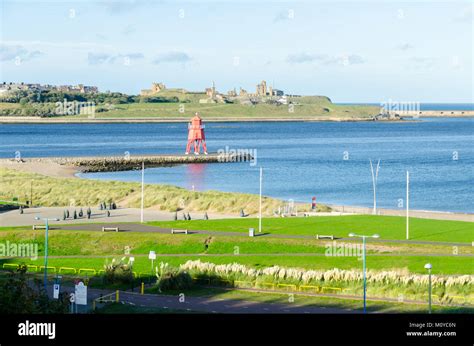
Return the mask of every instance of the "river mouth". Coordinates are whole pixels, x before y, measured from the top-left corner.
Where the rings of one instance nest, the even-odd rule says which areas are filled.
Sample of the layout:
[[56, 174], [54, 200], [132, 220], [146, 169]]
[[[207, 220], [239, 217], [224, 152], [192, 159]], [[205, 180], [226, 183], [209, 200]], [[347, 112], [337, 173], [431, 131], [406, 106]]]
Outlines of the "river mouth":
[[[369, 122], [359, 123], [231, 123], [210, 123], [205, 127], [209, 151], [246, 149], [256, 153], [254, 162], [244, 162], [176, 165], [171, 167], [146, 168], [145, 183], [168, 184], [198, 191], [217, 190], [230, 192], [259, 193], [259, 166], [263, 167], [264, 175], [263, 193], [267, 196], [310, 203], [313, 196], [320, 203], [370, 207], [373, 203], [372, 181], [369, 160], [381, 160], [377, 188], [377, 205], [381, 208], [404, 210], [406, 190], [406, 170], [410, 171], [410, 209], [470, 213], [474, 212], [474, 194], [472, 184], [474, 177], [474, 119], [452, 119], [438, 118], [414, 122], [392, 123]], [[138, 155], [163, 154], [183, 154], [186, 143], [187, 128], [178, 124], [27, 124], [0, 125], [0, 157], [12, 157], [17, 150], [23, 157], [90, 156]], [[141, 172], [134, 170], [118, 172], [88, 173], [77, 174], [82, 178], [141, 182]]]

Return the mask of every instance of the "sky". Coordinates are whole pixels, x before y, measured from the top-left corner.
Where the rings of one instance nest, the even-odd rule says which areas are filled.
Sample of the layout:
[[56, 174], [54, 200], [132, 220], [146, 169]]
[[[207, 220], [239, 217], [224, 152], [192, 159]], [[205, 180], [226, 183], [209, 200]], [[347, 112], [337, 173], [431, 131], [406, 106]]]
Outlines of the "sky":
[[51, 84], [81, 84], [98, 86], [101, 91], [117, 91], [133, 94], [150, 87], [152, 82], [163, 82], [168, 87], [181, 87], [192, 91], [203, 90], [214, 82], [221, 93], [240, 87], [253, 92], [256, 84], [263, 80], [288, 94], [329, 96], [333, 102], [361, 102], [381, 103], [391, 100], [395, 102], [473, 102], [473, 47], [474, 36], [473, 1], [273, 1], [209, 1], [85, 0], [81, 1], [1, 0], [0, 81]]

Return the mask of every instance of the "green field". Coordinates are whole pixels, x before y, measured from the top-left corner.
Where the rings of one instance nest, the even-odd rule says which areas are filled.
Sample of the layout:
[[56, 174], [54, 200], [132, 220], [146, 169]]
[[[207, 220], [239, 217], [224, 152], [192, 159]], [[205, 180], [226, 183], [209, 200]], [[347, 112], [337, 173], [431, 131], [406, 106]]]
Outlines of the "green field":
[[[307, 269], [322, 269], [327, 270], [335, 268], [342, 269], [362, 269], [362, 263], [357, 257], [342, 257], [274, 255], [242, 255], [212, 256], [187, 254], [179, 256], [157, 256], [157, 261], [167, 263], [173, 266], [178, 266], [189, 260], [199, 260], [217, 264], [238, 263], [257, 268], [268, 267], [275, 265], [286, 267], [295, 267]], [[406, 269], [412, 273], [426, 274], [424, 266], [427, 262], [433, 264], [433, 274], [460, 275], [474, 275], [474, 262], [472, 258], [461, 257], [427, 256], [394, 256], [372, 257], [368, 256], [367, 265], [372, 270], [401, 270]], [[99, 270], [103, 269], [104, 264], [114, 258], [119, 258], [123, 256], [109, 256], [108, 259], [104, 258], [49, 258], [48, 265], [57, 267], [88, 268]], [[151, 269], [151, 261], [145, 256], [135, 256], [134, 271], [145, 273], [149, 273]], [[45, 259], [39, 258], [35, 260], [24, 259], [6, 260], [1, 260], [0, 263], [22, 263], [42, 266]]]
[[[327, 216], [304, 218], [267, 218], [263, 220], [262, 227], [264, 233], [287, 235], [306, 235], [315, 236], [316, 234], [331, 235], [338, 237], [347, 237], [350, 232], [368, 235], [379, 234], [381, 239], [395, 239], [404, 240], [406, 236], [406, 221], [405, 217], [389, 216], [356, 215], [352, 216]], [[474, 239], [474, 223], [469, 222], [436, 220], [428, 219], [410, 218], [410, 240], [437, 241], [471, 243]], [[258, 219], [253, 218], [245, 219], [239, 219], [172, 221], [160, 221], [149, 223], [156, 226], [172, 228], [186, 228], [192, 230], [204, 230], [247, 233], [250, 226], [258, 230]]]
[[[150, 263], [146, 256], [151, 249], [159, 255], [157, 261], [167, 262], [173, 265], [179, 265], [190, 259], [198, 259], [219, 264], [236, 262], [254, 267], [265, 267], [275, 265], [313, 269], [356, 269], [362, 267], [359, 257], [325, 257], [326, 246], [334, 244], [329, 240], [321, 240], [302, 238], [249, 237], [199, 234], [181, 235], [136, 232], [110, 233], [83, 231], [50, 230], [49, 243], [50, 266], [101, 269], [107, 259], [123, 257], [125, 247], [130, 248], [132, 254], [136, 256], [135, 269], [139, 271], [148, 271]], [[368, 258], [367, 262], [371, 269], [405, 269], [414, 273], [424, 273], [424, 264], [430, 261], [433, 265], [433, 273], [446, 274], [474, 274], [473, 250], [471, 246], [458, 246], [454, 255], [453, 245], [440, 243], [436, 244], [393, 243], [380, 241], [367, 244]], [[263, 223], [265, 232], [284, 236], [299, 235], [315, 235], [317, 230], [324, 230], [323, 234], [333, 234], [346, 237], [348, 232], [366, 229], [368, 234], [379, 233], [382, 240], [403, 239], [404, 231], [403, 218], [397, 217], [369, 216], [335, 216], [329, 217], [295, 218], [264, 218]], [[419, 240], [468, 242], [472, 233], [472, 223], [421, 219], [412, 219], [414, 239]], [[233, 219], [225, 220], [152, 222], [152, 224], [167, 227], [243, 232], [250, 226], [256, 227], [257, 219]], [[0, 229], [0, 240], [19, 243], [34, 242], [38, 244], [39, 259], [28, 263], [42, 265], [44, 232], [19, 227], [15, 228], [5, 227]], [[450, 237], [436, 229], [450, 230]], [[349, 243], [361, 243], [358, 239], [351, 239]], [[76, 256], [76, 258], [67, 258], [63, 256]]]
[[315, 118], [323, 116], [326, 117], [368, 118], [378, 114], [379, 108], [371, 106], [343, 106], [335, 105], [329, 102], [322, 102], [320, 103], [308, 103], [294, 106], [294, 111], [290, 112], [288, 106], [283, 105], [277, 106], [273, 105], [261, 104], [251, 106], [238, 104], [212, 104], [184, 103], [185, 114], [179, 112], [180, 103], [162, 103], [154, 104], [146, 103], [119, 105], [115, 106], [115, 109], [107, 112], [95, 114], [97, 118], [136, 117], [163, 117], [167, 118], [180, 117], [191, 117], [195, 112], [199, 112], [205, 118], [224, 118], [228, 117], [243, 118]]
[[[223, 220], [155, 222], [151, 224], [166, 227], [221, 231], [225, 233], [177, 235], [147, 232], [106, 233], [94, 231], [75, 231], [52, 229], [49, 234], [49, 273], [51, 278], [58, 273], [62, 275], [76, 275], [66, 268], [101, 270], [113, 259], [127, 258], [126, 248], [135, 259], [132, 270], [143, 280], [148, 280], [152, 273], [152, 265], [147, 255], [151, 249], [158, 254], [154, 264], [167, 263], [176, 268], [190, 260], [219, 264], [237, 263], [250, 268], [261, 269], [276, 266], [328, 272], [336, 268], [358, 273], [363, 269], [360, 255], [348, 256], [327, 256], [326, 250], [335, 243], [330, 240], [318, 240], [314, 238], [291, 238], [291, 236], [314, 235], [316, 230], [345, 237], [347, 231], [367, 230], [369, 234], [377, 232], [381, 235], [382, 242], [367, 242], [367, 266], [370, 272], [376, 273], [391, 272], [401, 276], [418, 275], [417, 280], [402, 286], [390, 281], [379, 281], [369, 284], [367, 293], [369, 297], [397, 299], [401, 294], [409, 300], [424, 301], [427, 287], [419, 280], [426, 277], [425, 263], [432, 263], [434, 275], [448, 276], [474, 275], [473, 251], [471, 246], [458, 246], [454, 255], [453, 247], [443, 241], [468, 242], [472, 233], [472, 223], [418, 219], [412, 219], [413, 233], [417, 240], [431, 240], [432, 244], [422, 244], [390, 242], [389, 239], [403, 239], [404, 218], [369, 215], [299, 218], [263, 218], [264, 232], [281, 235], [281, 237], [258, 236], [253, 238], [224, 232], [241, 232], [244, 236], [245, 229], [251, 226], [256, 227], [257, 219], [231, 219]], [[0, 243], [38, 244], [37, 258], [6, 258], [0, 261], [0, 265], [6, 269], [16, 264], [23, 263], [39, 267], [44, 264], [44, 231], [34, 231], [27, 227], [2, 227], [0, 231]], [[436, 304], [462, 304], [470, 312], [468, 303], [473, 299], [470, 284], [458, 284], [454, 286], [436, 285], [433, 289]], [[361, 303], [345, 298], [297, 297], [303, 303], [354, 309]], [[362, 285], [356, 281], [339, 281], [330, 278], [310, 284], [347, 290], [349, 295], [360, 295]], [[381, 302], [370, 302], [372, 311], [387, 312], [416, 312], [420, 307], [416, 305]], [[228, 291], [219, 293], [223, 298], [236, 299], [243, 297], [254, 300], [283, 299], [271, 294], [261, 294], [257, 297], [238, 291]], [[107, 308], [102, 312], [159, 312], [159, 310], [123, 309]], [[274, 279], [263, 277], [265, 283], [300, 283], [290, 278]], [[91, 287], [115, 289], [123, 286], [106, 286], [98, 276]], [[461, 312], [460, 308], [442, 306], [439, 311], [448, 312]], [[340, 244], [360, 244], [360, 240], [335, 240]], [[236, 273], [233, 280], [253, 280]], [[94, 273], [83, 271], [82, 275], [94, 275]]]
[[[188, 119], [196, 112], [200, 112], [204, 119], [209, 118], [220, 120], [236, 118], [280, 119], [311, 119], [315, 120], [319, 118], [350, 119], [369, 119], [378, 114], [380, 110], [379, 107], [359, 105], [335, 105], [327, 97], [317, 96], [307, 96], [288, 99], [294, 103], [291, 108], [287, 105], [277, 105], [261, 103], [254, 105], [246, 105], [238, 103], [218, 104], [200, 104], [199, 99], [206, 98], [205, 94], [183, 94], [179, 92], [163, 91], [156, 95], [162, 97], [179, 97], [179, 102], [117, 104], [105, 107], [99, 103], [96, 108], [109, 109], [104, 112], [96, 112], [94, 117], [98, 119], [117, 118], [165, 118]], [[33, 103], [21, 106], [17, 103], [8, 103], [0, 102], [0, 114], [15, 109], [23, 115], [33, 115], [37, 104]], [[65, 119], [88, 118], [87, 114], [61, 117]], [[44, 107], [55, 108], [54, 102], [40, 105]], [[180, 111], [184, 105], [184, 112]]]

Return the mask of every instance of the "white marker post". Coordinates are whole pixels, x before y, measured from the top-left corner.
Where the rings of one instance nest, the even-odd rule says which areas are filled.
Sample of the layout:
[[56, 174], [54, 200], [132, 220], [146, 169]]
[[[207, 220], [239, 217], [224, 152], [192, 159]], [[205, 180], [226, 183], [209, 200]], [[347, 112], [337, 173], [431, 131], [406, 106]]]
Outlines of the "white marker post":
[[406, 180], [406, 238], [408, 241], [409, 237], [409, 171], [407, 171]]
[[263, 169], [264, 168], [260, 167], [260, 183], [259, 202], [259, 233], [261, 233], [262, 229], [262, 189], [263, 173]]
[[373, 214], [375, 215], [377, 214], [376, 207], [376, 190], [378, 175], [380, 162], [380, 158], [377, 163], [375, 175], [374, 172], [374, 171], [371, 159], [369, 159], [370, 163], [372, 176], [373, 186], [373, 200], [374, 198], [373, 205]]
[[142, 161], [142, 168], [141, 185], [141, 223], [145, 222], [144, 221], [144, 161]]

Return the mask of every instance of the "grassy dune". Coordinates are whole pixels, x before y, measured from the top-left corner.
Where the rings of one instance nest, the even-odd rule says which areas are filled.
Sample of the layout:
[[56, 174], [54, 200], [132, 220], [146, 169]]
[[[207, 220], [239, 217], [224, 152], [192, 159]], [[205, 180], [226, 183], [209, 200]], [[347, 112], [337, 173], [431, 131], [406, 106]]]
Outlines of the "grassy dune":
[[[113, 201], [124, 207], [140, 207], [141, 195], [141, 183], [112, 181], [100, 181], [72, 178], [54, 178], [41, 175], [4, 168], [0, 168], [0, 199], [9, 200], [16, 196], [20, 202], [29, 200], [31, 181], [33, 185], [33, 200], [35, 205], [48, 206], [67, 206], [71, 205], [90, 206], [95, 206], [104, 201]], [[243, 207], [247, 213], [258, 213], [259, 201], [258, 195], [235, 193], [228, 193], [216, 191], [196, 192], [173, 186], [152, 184], [145, 186], [145, 207], [169, 211], [174, 211], [178, 209], [184, 209], [188, 211], [201, 211], [227, 213], [238, 213]], [[267, 197], [263, 197], [263, 213], [269, 215], [283, 203], [279, 200]]]

